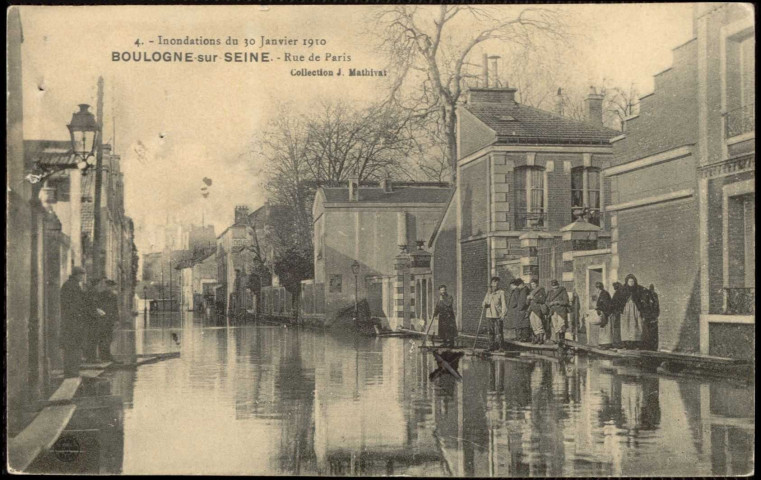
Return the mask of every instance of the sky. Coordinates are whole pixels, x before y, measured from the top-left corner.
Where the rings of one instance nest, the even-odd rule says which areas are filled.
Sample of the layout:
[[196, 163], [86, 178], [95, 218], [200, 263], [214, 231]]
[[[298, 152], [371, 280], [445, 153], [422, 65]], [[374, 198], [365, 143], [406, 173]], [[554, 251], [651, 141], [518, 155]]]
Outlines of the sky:
[[[265, 165], [252, 153], [252, 141], [261, 135], [281, 104], [306, 113], [316, 101], [343, 99], [350, 103], [364, 104], [381, 98], [389, 79], [380, 77], [308, 77], [291, 75], [292, 68], [359, 68], [384, 69], [385, 61], [375, 49], [380, 26], [368, 19], [373, 7], [359, 6], [21, 6], [20, 11], [23, 31], [22, 62], [25, 139], [68, 139], [67, 124], [79, 103], [90, 103], [95, 111], [98, 75], [105, 80], [104, 138], [121, 157], [125, 181], [125, 209], [135, 222], [137, 247], [143, 252], [151, 250], [149, 231], [169, 221], [200, 223], [202, 217], [220, 232], [232, 222], [234, 205], [261, 206], [267, 197], [262, 185]], [[569, 78], [582, 83], [597, 84], [604, 78], [619, 85], [635, 84], [642, 96], [653, 90], [652, 76], [671, 65], [673, 48], [692, 38], [692, 6], [688, 4], [633, 4], [629, 5], [573, 5], [558, 7], [567, 11], [572, 28], [583, 34], [575, 42]], [[215, 63], [155, 63], [113, 62], [113, 52], [146, 52], [177, 51], [220, 55]], [[351, 55], [351, 62], [314, 62], [228, 63], [221, 61], [224, 52], [263, 52], [281, 59], [286, 55]], [[158, 38], [180, 38], [220, 38], [221, 46], [158, 46]], [[288, 38], [300, 42], [297, 46], [260, 47], [262, 34], [269, 38]], [[208, 199], [201, 198], [202, 178], [213, 179]], [[303, 46], [304, 39], [324, 40], [326, 45]], [[228, 35], [241, 41], [236, 47], [224, 44]], [[256, 39], [253, 48], [242, 45], [245, 38]], [[506, 15], [521, 7], [505, 6]]]

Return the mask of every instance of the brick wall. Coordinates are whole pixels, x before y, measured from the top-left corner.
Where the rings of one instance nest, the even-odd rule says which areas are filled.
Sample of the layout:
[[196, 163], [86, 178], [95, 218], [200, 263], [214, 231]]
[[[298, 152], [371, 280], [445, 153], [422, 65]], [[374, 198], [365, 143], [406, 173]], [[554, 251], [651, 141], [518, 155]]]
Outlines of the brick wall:
[[461, 239], [487, 233], [488, 212], [487, 195], [488, 191], [487, 182], [487, 156], [473, 162], [460, 170], [460, 200], [462, 207]]
[[633, 273], [644, 287], [654, 284], [660, 300], [661, 314], [659, 321], [660, 335], [659, 348], [698, 352], [699, 318], [699, 272], [697, 199], [691, 198], [617, 212], [619, 239], [618, 243], [619, 261], [618, 277], [621, 281], [629, 273]]
[[475, 332], [478, 324], [482, 301], [488, 286], [489, 276], [489, 266], [487, 260], [487, 243], [485, 239], [461, 243], [462, 267], [462, 297], [461, 302], [462, 306], [461, 331], [468, 332]]
[[692, 41], [676, 49], [672, 68], [655, 76], [655, 92], [641, 99], [639, 116], [626, 123], [626, 138], [613, 144], [614, 156], [613, 164], [617, 165], [648, 156], [683, 145], [697, 142], [698, 120], [697, 89], [697, 41]]

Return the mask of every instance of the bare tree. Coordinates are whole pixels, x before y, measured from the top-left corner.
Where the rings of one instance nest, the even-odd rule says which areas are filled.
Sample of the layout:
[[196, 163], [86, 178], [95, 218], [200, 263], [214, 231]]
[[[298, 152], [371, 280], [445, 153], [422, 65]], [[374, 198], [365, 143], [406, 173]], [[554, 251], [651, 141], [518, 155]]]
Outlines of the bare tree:
[[413, 132], [412, 118], [399, 109], [390, 105], [376, 106], [361, 110], [349, 108], [345, 103], [338, 103], [323, 103], [317, 115], [306, 121], [306, 161], [313, 179], [320, 185], [340, 185], [355, 173], [363, 181], [377, 179], [387, 174], [399, 177], [410, 177], [406, 158], [415, 147]]
[[502, 45], [514, 45], [526, 50], [547, 41], [555, 43], [566, 38], [567, 30], [559, 9], [526, 7], [507, 19], [496, 12], [505, 12], [504, 7], [498, 10], [487, 7], [460, 5], [425, 6], [409, 5], [397, 5], [378, 9], [372, 19], [383, 28], [381, 49], [390, 61], [389, 70], [397, 73], [389, 95], [389, 102], [401, 106], [414, 117], [434, 118], [441, 125], [446, 143], [446, 154], [449, 164], [453, 166], [456, 155], [456, 108], [469, 81], [477, 77], [475, 66], [470, 60], [477, 46], [490, 42], [498, 42]]

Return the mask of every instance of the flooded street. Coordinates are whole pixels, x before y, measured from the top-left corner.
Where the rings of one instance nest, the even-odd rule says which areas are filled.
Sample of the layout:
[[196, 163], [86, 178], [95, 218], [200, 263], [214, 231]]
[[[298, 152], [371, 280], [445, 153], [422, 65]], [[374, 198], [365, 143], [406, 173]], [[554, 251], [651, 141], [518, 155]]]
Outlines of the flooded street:
[[674, 379], [580, 357], [567, 366], [550, 360], [528, 358], [488, 360], [465, 357], [460, 364], [461, 383], [446, 375], [430, 383], [427, 375], [437, 367], [431, 356], [416, 349], [419, 340], [340, 337], [291, 327], [218, 324], [189, 315], [151, 318], [144, 330], [142, 316], [137, 316], [138, 329], [118, 332], [116, 349], [144, 353], [180, 351], [181, 357], [110, 374], [111, 395], [122, 397], [123, 456], [112, 457], [113, 470], [128, 474], [241, 474], [486, 476], [706, 475], [747, 474], [753, 470], [754, 424], [753, 388], [699, 379]]

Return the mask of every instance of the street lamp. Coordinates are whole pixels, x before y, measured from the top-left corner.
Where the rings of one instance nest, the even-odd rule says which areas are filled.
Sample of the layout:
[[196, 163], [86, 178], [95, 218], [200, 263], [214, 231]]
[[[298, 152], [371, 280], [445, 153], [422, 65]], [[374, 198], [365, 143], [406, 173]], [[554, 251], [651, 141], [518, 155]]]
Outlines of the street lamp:
[[147, 286], [144, 285], [143, 291], [144, 297], [144, 327], [148, 326], [147, 325], [148, 302], [147, 291]]
[[97, 141], [100, 129], [93, 113], [89, 111], [90, 106], [87, 104], [79, 104], [80, 111], [74, 113], [70, 122], [67, 126], [70, 133], [72, 149], [73, 153], [81, 159], [76, 165], [80, 170], [84, 170], [89, 166], [94, 164], [92, 159], [95, 154], [95, 150], [98, 144]]
[[355, 322], [359, 321], [358, 320], [358, 276], [360, 268], [360, 265], [356, 259], [352, 264], [351, 268], [355, 278], [355, 289], [354, 304], [355, 302], [354, 314]]

